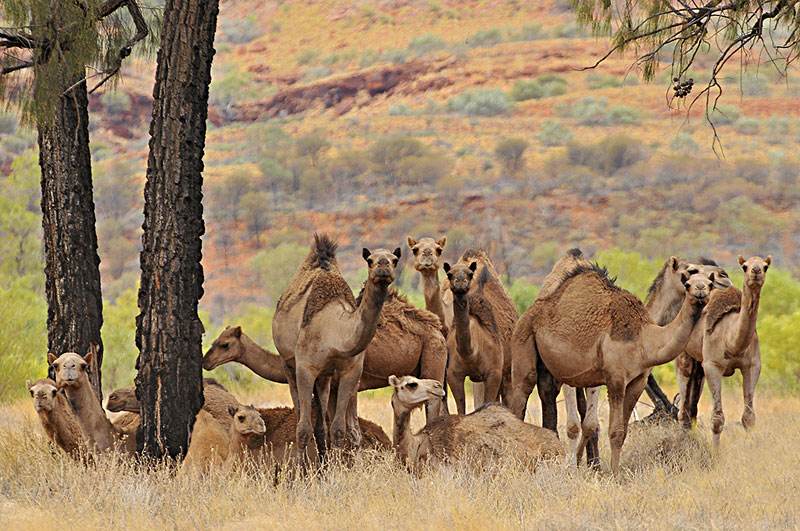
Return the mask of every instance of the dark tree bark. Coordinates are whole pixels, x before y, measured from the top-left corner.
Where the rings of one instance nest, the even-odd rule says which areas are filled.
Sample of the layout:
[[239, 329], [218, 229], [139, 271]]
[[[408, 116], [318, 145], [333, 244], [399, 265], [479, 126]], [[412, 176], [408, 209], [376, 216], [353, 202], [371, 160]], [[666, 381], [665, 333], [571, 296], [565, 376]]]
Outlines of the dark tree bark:
[[86, 82], [80, 82], [84, 74], [77, 70], [72, 76], [57, 76], [63, 83], [62, 92], [74, 87], [59, 98], [53, 113], [38, 120], [39, 161], [41, 169], [42, 200], [41, 200], [45, 258], [46, 294], [48, 305], [48, 348], [52, 353], [76, 352], [84, 356], [93, 344], [96, 349], [96, 363], [92, 365], [91, 382], [101, 400], [101, 369], [103, 351], [100, 333], [102, 323], [102, 302], [94, 209], [88, 127], [88, 103]]
[[158, 54], [149, 157], [145, 190], [144, 229], [136, 339], [140, 354], [137, 361], [136, 394], [142, 404], [142, 451], [152, 457], [179, 457], [185, 454], [196, 414], [203, 405], [201, 343], [203, 328], [198, 313], [198, 302], [203, 293], [203, 272], [201, 264], [201, 236], [204, 232], [202, 213], [202, 176], [210, 70], [214, 53], [213, 42], [218, 11], [218, 0], [168, 0], [164, 12], [161, 49]]

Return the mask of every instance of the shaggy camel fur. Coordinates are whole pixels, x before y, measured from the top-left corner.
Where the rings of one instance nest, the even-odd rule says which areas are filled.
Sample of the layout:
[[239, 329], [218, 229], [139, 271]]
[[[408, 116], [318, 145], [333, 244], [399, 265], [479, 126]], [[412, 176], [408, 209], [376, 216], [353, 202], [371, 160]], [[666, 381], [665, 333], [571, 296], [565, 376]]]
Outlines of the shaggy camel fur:
[[411, 432], [410, 419], [412, 411], [429, 400], [438, 400], [445, 394], [442, 384], [434, 380], [422, 380], [409, 376], [399, 378], [391, 375], [389, 382], [394, 391], [391, 401], [394, 413], [393, 441], [398, 458], [411, 470], [417, 472], [426, 464], [436, 465], [445, 462], [476, 457], [489, 459], [506, 456], [517, 460], [527, 467], [534, 467], [539, 460], [550, 458], [563, 454], [563, 448], [554, 432], [522, 422], [507, 409], [497, 404], [488, 404], [468, 415], [444, 415], [430, 422], [416, 434]]
[[141, 425], [141, 416], [137, 413], [125, 411], [114, 416], [111, 420], [112, 425], [121, 444], [121, 448], [127, 453], [131, 455], [135, 454], [137, 450], [137, 433]]
[[410, 236], [406, 239], [414, 257], [414, 267], [422, 276], [423, 293], [426, 309], [439, 317], [443, 334], [446, 338], [453, 319], [452, 304], [445, 305], [443, 297], [443, 289], [440, 285], [439, 278], [439, 270], [443, 251], [446, 244], [446, 236], [436, 240], [425, 236], [418, 241]]
[[[609, 434], [612, 449], [611, 466], [614, 473], [618, 473], [620, 452], [626, 436], [629, 417], [643, 389], [651, 368], [673, 360], [683, 350], [712, 288], [712, 282], [704, 275], [684, 276], [686, 295], [678, 316], [667, 326], [658, 326], [651, 321], [643, 304], [634, 296], [616, 286], [605, 270], [595, 266], [580, 266], [570, 273], [552, 293], [536, 300], [523, 317], [515, 332], [515, 343], [528, 348], [533, 360], [538, 355], [557, 380], [572, 387], [592, 387], [607, 385], [610, 409]], [[594, 433], [595, 425], [584, 431], [581, 445], [574, 444], [578, 434], [569, 434], [571, 441], [571, 460], [575, 462], [587, 439], [587, 432]], [[596, 401], [596, 389], [587, 398], [587, 417], [592, 424], [596, 423], [596, 414], [589, 414], [589, 401]], [[574, 411], [577, 407], [569, 392], [566, 405]]]
[[[645, 307], [654, 323], [663, 326], [672, 321], [679, 311], [685, 295], [685, 290], [681, 278], [684, 272], [690, 275], [702, 273], [714, 280], [714, 289], [724, 289], [732, 285], [726, 271], [711, 260], [700, 257], [696, 264], [674, 257], [667, 260], [649, 288], [645, 303]], [[691, 419], [696, 417], [697, 402], [703, 381], [702, 367], [684, 352], [676, 359], [676, 363], [679, 386], [679, 402], [677, 410], [658, 385], [652, 374], [648, 377], [648, 382], [645, 389], [656, 408], [653, 414], [658, 418], [665, 413], [674, 415], [680, 411], [683, 400], [688, 400], [693, 411]], [[700, 326], [698, 321], [696, 329]]]
[[[474, 382], [483, 382], [483, 397], [476, 394], [475, 403], [478, 408], [484, 401], [493, 402], [501, 399], [508, 406], [511, 394], [511, 361], [510, 342], [517, 316], [516, 308], [503, 287], [487, 255], [483, 251], [470, 249], [464, 253], [458, 263], [453, 266], [445, 263], [444, 270], [448, 278], [453, 299], [453, 325], [448, 337], [448, 348], [451, 355], [448, 366], [448, 382], [452, 390], [459, 414], [464, 414], [466, 409], [465, 400], [464, 381], [468, 377]], [[477, 274], [477, 281], [472, 281]]]
[[57, 388], [63, 389], [75, 413], [82, 430], [87, 440], [87, 446], [90, 451], [105, 451], [113, 448], [115, 441], [115, 432], [101, 405], [100, 400], [90, 384], [88, 372], [93, 360], [95, 351], [91, 350], [83, 357], [75, 353], [65, 353], [57, 357], [54, 353], [48, 353], [48, 361], [55, 372]]
[[74, 413], [68, 400], [63, 391], [58, 391], [56, 384], [53, 380], [46, 378], [32, 383], [27, 380], [26, 385], [31, 396], [34, 400], [34, 407], [45, 431], [50, 440], [72, 457], [77, 458], [86, 450], [86, 441], [77, 418]]
[[338, 381], [338, 393], [330, 428], [332, 443], [337, 446], [358, 446], [361, 440], [355, 398], [363, 368], [365, 349], [374, 336], [401, 253], [398, 247], [393, 253], [382, 249], [372, 252], [365, 248], [361, 253], [368, 265], [368, 277], [361, 303], [357, 306], [351, 290], [342, 277], [335, 258], [336, 244], [327, 236], [315, 235], [315, 244], [278, 302], [273, 322], [273, 340], [283, 360], [294, 404], [299, 413], [296, 438], [299, 450], [305, 454], [314, 439], [321, 450], [325, 447], [324, 418], [320, 418], [315, 430], [312, 424], [312, 399], [315, 392], [319, 411], [326, 411], [331, 379], [334, 375]]
[[[701, 356], [694, 358], [702, 363], [707, 383], [713, 399], [712, 433], [714, 447], [718, 448], [725, 420], [722, 405], [721, 385], [723, 376], [731, 376], [737, 368], [742, 373], [744, 408], [741, 420], [744, 427], [750, 430], [755, 424], [756, 418], [753, 403], [755, 389], [760, 373], [761, 363], [760, 348], [756, 326], [761, 293], [771, 261], [771, 255], [765, 259], [755, 256], [746, 260], [740, 255], [738, 261], [744, 273], [744, 284], [741, 292], [735, 288], [722, 289], [713, 295], [706, 309], [705, 314]], [[695, 352], [689, 351], [690, 355], [696, 356]]]

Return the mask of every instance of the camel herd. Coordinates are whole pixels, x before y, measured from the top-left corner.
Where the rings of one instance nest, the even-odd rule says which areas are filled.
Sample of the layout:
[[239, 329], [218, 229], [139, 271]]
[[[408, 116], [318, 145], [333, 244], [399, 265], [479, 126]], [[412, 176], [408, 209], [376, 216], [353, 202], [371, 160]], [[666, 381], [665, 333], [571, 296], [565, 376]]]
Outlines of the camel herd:
[[[277, 355], [258, 345], [237, 326], [225, 328], [202, 359], [207, 371], [226, 363], [241, 363], [265, 380], [288, 384], [294, 408], [256, 408], [242, 404], [215, 380], [204, 380], [205, 405], [198, 416], [184, 463], [184, 470], [206, 470], [215, 465], [230, 467], [246, 463], [305, 464], [323, 459], [328, 446], [353, 451], [360, 448], [391, 449], [409, 469], [480, 455], [484, 458], [507, 456], [530, 468], [540, 460], [563, 456], [573, 466], [597, 444], [599, 387], [606, 386], [609, 405], [608, 433], [613, 473], [619, 472], [620, 455], [634, 407], [645, 388], [656, 399], [664, 396], [650, 374], [652, 368], [677, 359], [679, 388], [678, 419], [688, 428], [694, 419], [704, 378], [713, 398], [712, 435], [717, 449], [724, 422], [720, 380], [738, 369], [743, 374], [744, 412], [741, 420], [747, 430], [755, 424], [753, 397], [760, 370], [760, 352], [756, 325], [760, 294], [772, 258], [738, 258], [745, 277], [742, 291], [733, 286], [725, 270], [709, 259], [692, 262], [671, 256], [653, 282], [645, 302], [617, 286], [607, 272], [574, 248], [557, 261], [533, 304], [520, 317], [486, 252], [468, 248], [455, 264], [442, 263], [447, 238], [407, 238], [422, 283], [426, 309], [416, 308], [392, 287], [402, 250], [362, 250], [369, 274], [357, 298], [343, 278], [336, 259], [337, 246], [328, 236], [315, 235], [312, 248], [278, 301], [273, 321], [273, 337]], [[107, 450], [135, 454], [140, 405], [132, 388], [113, 391], [105, 407], [116, 415], [110, 422], [88, 380], [94, 353], [47, 355], [56, 377], [27, 384], [34, 406], [51, 441], [74, 457]], [[388, 387], [393, 390], [391, 401], [394, 418], [392, 442], [379, 426], [358, 416], [358, 391]], [[556, 396], [563, 386], [567, 413], [567, 451], [557, 437]], [[542, 428], [524, 421], [528, 399], [537, 385], [542, 407]], [[415, 434], [410, 427], [411, 411], [424, 407], [426, 425]], [[466, 414], [465, 379], [473, 381], [474, 412]], [[448, 414], [447, 386], [455, 399], [457, 414]], [[440, 285], [440, 269], [447, 279]]]

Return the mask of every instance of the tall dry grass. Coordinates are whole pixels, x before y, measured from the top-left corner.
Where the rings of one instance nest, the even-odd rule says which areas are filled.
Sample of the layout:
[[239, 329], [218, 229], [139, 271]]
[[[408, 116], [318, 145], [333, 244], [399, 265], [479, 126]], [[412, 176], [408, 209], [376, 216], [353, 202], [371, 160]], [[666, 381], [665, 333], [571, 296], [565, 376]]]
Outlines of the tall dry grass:
[[[448, 466], [414, 478], [396, 464], [391, 454], [361, 454], [350, 467], [333, 465], [321, 477], [280, 482], [269, 472], [259, 475], [213, 473], [201, 479], [177, 475], [165, 466], [147, 468], [107, 456], [88, 468], [50, 450], [29, 402], [0, 408], [0, 520], [4, 529], [126, 528], [333, 529], [351, 528], [384, 529], [413, 528], [586, 528], [797, 528], [800, 524], [800, 508], [796, 494], [800, 488], [800, 463], [794, 450], [800, 437], [800, 399], [792, 397], [763, 397], [758, 401], [759, 425], [751, 434], [735, 424], [742, 407], [733, 389], [726, 389], [728, 420], [720, 456], [711, 455], [707, 425], [686, 434], [676, 427], [633, 427], [623, 452], [623, 477], [611, 478], [607, 470], [608, 454], [605, 432], [601, 437], [604, 468], [598, 473], [566, 469], [561, 463], [543, 464], [533, 475], [506, 461], [480, 471], [470, 466]], [[391, 415], [386, 394], [378, 392], [360, 399], [361, 415], [379, 421], [389, 432]], [[282, 390], [265, 393], [273, 403]], [[708, 418], [707, 403], [700, 416]]]

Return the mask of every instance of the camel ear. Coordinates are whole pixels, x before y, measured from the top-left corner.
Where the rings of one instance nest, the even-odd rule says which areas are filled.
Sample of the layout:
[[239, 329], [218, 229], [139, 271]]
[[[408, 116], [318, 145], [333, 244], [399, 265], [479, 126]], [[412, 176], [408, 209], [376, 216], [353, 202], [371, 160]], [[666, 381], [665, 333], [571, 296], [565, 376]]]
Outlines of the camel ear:
[[674, 256], [669, 257], [669, 264], [673, 271], [677, 271], [678, 270], [679, 262], [678, 258]]
[[449, 263], [445, 262], [443, 265], [443, 269], [448, 277], [449, 279], [451, 276], [451, 272], [450, 274], [451, 267]]
[[402, 258], [401, 257], [401, 249], [402, 248], [398, 247], [393, 251], [394, 256], [398, 259]]
[[371, 255], [372, 254], [369, 249], [365, 248], [363, 248], [362, 251], [362, 255], [363, 259], [367, 261], [369, 264], [369, 258]]
[[238, 410], [238, 407], [233, 405], [229, 405], [227, 410], [230, 417], [236, 416], [235, 415]]
[[389, 385], [395, 388], [399, 387], [400, 385], [400, 380], [397, 376], [393, 375], [389, 376], [388, 381]]
[[738, 263], [741, 267], [746, 261], [745, 258], [741, 255], [739, 255], [738, 258]]
[[447, 238], [448, 237], [444, 236], [442, 238], [436, 241], [437, 245], [438, 245], [443, 248], [444, 248], [446, 244]]
[[30, 390], [31, 390], [32, 384], [31, 380], [27, 379], [25, 383], [27, 389]]
[[685, 271], [681, 273], [681, 281], [684, 286], [688, 291], [689, 288], [688, 281], [690, 277], [689, 273]]
[[232, 329], [232, 332], [234, 336], [234, 337], [239, 338], [241, 337], [241, 332], [242, 334], [241, 327], [242, 326], [237, 326]]
[[417, 243], [417, 241], [413, 238], [410, 236], [408, 236], [407, 239], [407, 243], [409, 247], [413, 249], [413, 248]]
[[477, 262], [472, 262], [471, 264], [470, 262], [469, 268], [473, 273], [476, 271], [477, 267]]
[[83, 357], [85, 362], [90, 365], [94, 362], [95, 349], [91, 347], [90, 348]]
[[770, 266], [772, 262], [772, 258], [770, 254], [765, 260], [766, 265], [769, 266]]
[[53, 353], [52, 352], [48, 352], [47, 356], [48, 364], [51, 365], [56, 361], [58, 357]]

